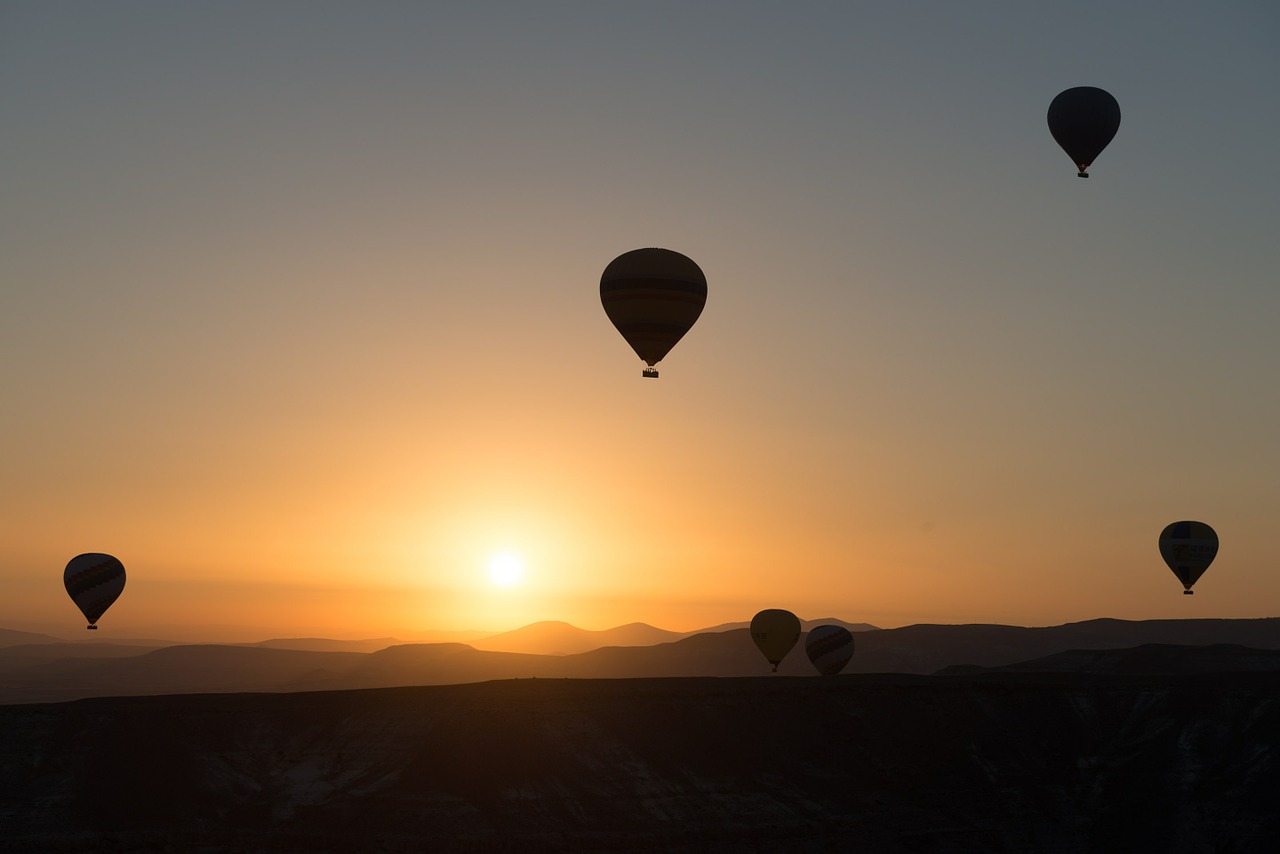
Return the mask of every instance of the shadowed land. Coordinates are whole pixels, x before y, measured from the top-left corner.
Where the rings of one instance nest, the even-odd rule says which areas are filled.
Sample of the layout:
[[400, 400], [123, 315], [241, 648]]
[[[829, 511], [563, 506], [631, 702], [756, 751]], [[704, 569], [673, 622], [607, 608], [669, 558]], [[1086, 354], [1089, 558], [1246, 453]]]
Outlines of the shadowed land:
[[[1279, 850], [1280, 822], [1273, 807], [1280, 792], [1280, 678], [1274, 672], [1176, 675], [988, 672], [947, 676], [863, 675], [821, 678], [544, 680], [340, 692], [108, 698], [0, 709], [0, 851], [78, 850], [369, 851], [959, 851], [1006, 852]], [[1164, 649], [1167, 660], [1212, 652]]]

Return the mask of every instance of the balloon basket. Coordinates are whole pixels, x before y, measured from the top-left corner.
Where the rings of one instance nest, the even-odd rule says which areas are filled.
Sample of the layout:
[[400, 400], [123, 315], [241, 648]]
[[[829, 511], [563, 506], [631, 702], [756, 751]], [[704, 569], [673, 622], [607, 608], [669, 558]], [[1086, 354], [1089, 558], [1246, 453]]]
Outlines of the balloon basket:
[[1194, 592], [1191, 590], [1184, 590], [1183, 595], [1193, 595]]
[[1089, 176], [1087, 172], [1082, 171], [1078, 172], [1078, 173], [1077, 177], [1084, 178], [1088, 178]]
[[88, 625], [87, 628], [89, 630], [96, 630], [99, 628], [95, 625]]
[[658, 370], [653, 367], [647, 367], [642, 371], [642, 376], [646, 378], [658, 378], [659, 374]]

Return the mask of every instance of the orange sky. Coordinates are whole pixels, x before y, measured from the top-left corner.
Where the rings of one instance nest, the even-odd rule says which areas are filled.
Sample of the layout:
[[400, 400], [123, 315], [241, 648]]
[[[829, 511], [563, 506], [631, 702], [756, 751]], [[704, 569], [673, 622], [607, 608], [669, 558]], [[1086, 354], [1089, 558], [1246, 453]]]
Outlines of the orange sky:
[[[1116, 16], [1074, 50], [1033, 10], [992, 17], [869, 9], [687, 11], [662, 26], [631, 10], [537, 16], [387, 7], [378, 16], [333, 8], [308, 20], [242, 5], [54, 15], [35, 4], [6, 7], [0, 77], [2, 356], [0, 625], [76, 633], [82, 622], [61, 590], [61, 567], [77, 552], [110, 551], [127, 565], [129, 587], [101, 623], [105, 636], [408, 635], [437, 628], [503, 630], [546, 618], [598, 629], [637, 620], [680, 631], [749, 617], [764, 606], [889, 626], [923, 621], [1046, 624], [1096, 617], [1273, 616], [1276, 597], [1277, 345], [1274, 119], [1275, 18], [1266, 10], [1164, 14], [1155, 40], [1146, 15]], [[687, 253], [708, 275], [708, 308], [651, 382], [600, 310], [598, 276], [613, 256], [646, 245]], [[1085, 183], [1047, 135], [1043, 112], [1056, 91], [1084, 83], [1106, 85], [1122, 103], [1122, 128]], [[1168, 521], [1207, 520], [1223, 538], [1219, 560], [1188, 598], [1159, 560], [1155, 539]], [[510, 590], [488, 583], [485, 562], [504, 548], [524, 556], [525, 580]], [[1185, 103], [1208, 112], [1188, 129]]]

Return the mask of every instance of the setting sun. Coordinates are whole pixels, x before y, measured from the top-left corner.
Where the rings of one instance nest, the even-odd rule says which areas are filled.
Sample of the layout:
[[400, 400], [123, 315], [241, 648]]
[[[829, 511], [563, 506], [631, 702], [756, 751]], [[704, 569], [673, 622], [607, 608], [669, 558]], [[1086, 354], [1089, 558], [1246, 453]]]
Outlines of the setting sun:
[[506, 551], [492, 555], [488, 562], [488, 574], [491, 584], [498, 587], [509, 588], [516, 586], [521, 580], [524, 572], [524, 564], [522, 558], [514, 552]]

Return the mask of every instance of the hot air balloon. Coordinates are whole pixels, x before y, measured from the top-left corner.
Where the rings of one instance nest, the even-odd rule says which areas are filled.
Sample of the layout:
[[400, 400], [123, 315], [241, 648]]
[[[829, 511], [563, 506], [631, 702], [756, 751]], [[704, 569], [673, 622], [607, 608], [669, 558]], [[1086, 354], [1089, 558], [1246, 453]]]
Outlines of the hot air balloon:
[[773, 666], [773, 672], [777, 672], [777, 666], [795, 645], [799, 637], [801, 626], [799, 619], [791, 612], [779, 609], [766, 609], [756, 614], [751, 622], [750, 631], [752, 640]]
[[1113, 138], [1120, 124], [1120, 108], [1115, 98], [1105, 90], [1093, 87], [1075, 87], [1064, 91], [1057, 95], [1050, 104], [1047, 117], [1050, 133], [1078, 168], [1078, 177], [1088, 177], [1086, 170]]
[[850, 662], [854, 649], [854, 637], [845, 627], [830, 625], [820, 625], [809, 631], [805, 641], [805, 651], [810, 661], [822, 676], [836, 676]]
[[1184, 586], [1184, 595], [1193, 595], [1192, 587], [1211, 564], [1216, 556], [1219, 544], [1216, 532], [1206, 523], [1195, 521], [1180, 521], [1168, 525], [1162, 532], [1159, 539], [1160, 553], [1166, 563]]
[[660, 248], [646, 248], [631, 251], [618, 256], [606, 267], [601, 277], [600, 296], [606, 315], [647, 366], [642, 372], [645, 377], [659, 377], [655, 366], [689, 330], [700, 315], [706, 302], [707, 286], [705, 276], [696, 263], [680, 253]]
[[88, 629], [97, 630], [96, 623], [121, 594], [125, 584], [125, 570], [121, 562], [113, 556], [99, 553], [87, 553], [71, 558], [64, 571], [64, 585], [71, 598], [89, 622]]

